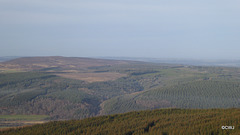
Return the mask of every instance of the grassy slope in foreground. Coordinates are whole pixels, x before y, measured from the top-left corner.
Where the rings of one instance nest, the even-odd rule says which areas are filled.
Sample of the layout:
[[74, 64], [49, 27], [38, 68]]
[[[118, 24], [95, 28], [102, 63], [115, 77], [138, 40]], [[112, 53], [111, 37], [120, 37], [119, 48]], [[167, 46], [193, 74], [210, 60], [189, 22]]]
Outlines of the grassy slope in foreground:
[[[119, 114], [106, 116], [102, 116], [93, 118], [88, 118], [83, 120], [61, 121], [37, 125], [30, 127], [16, 129], [0, 132], [0, 134], [6, 134], [11, 135], [22, 134], [26, 135], [35, 134], [57, 134], [55, 135], [64, 134], [87, 134], [91, 135], [98, 134], [120, 134], [118, 135], [125, 134], [131, 135], [138, 134], [167, 134], [172, 135], [176, 134], [180, 135], [207, 134], [230, 134], [237, 135], [240, 131], [240, 109], [213, 109], [203, 110], [191, 109], [187, 110], [181, 109], [159, 109], [161, 110], [132, 112], [123, 114]], [[223, 130], [221, 126], [234, 126], [234, 130]]]

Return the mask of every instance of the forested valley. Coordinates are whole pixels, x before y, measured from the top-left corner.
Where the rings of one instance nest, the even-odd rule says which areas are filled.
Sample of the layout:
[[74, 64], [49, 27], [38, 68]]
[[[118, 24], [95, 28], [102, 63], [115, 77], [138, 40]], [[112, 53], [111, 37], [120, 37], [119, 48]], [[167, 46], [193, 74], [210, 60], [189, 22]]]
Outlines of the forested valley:
[[[87, 58], [55, 57], [28, 57], [24, 58], [19, 58], [0, 63], [0, 126], [4, 128], [28, 125], [26, 121], [39, 121], [44, 123], [50, 121], [62, 121], [60, 122], [52, 122], [42, 125], [38, 125], [19, 130], [19, 133], [28, 132], [35, 132], [35, 128], [39, 128], [39, 134], [44, 132], [42, 130], [48, 125], [59, 127], [59, 131], [53, 131], [53, 129], [49, 129], [49, 133], [66, 133], [70, 134], [81, 133], [95, 134], [99, 133], [132, 134], [154, 134], [161, 131], [164, 134], [175, 134], [172, 130], [174, 126], [186, 128], [186, 123], [193, 122], [197, 119], [201, 120], [194, 129], [189, 129], [189, 134], [202, 134], [206, 133], [225, 134], [219, 127], [222, 124], [235, 124], [237, 130], [239, 127], [238, 120], [239, 113], [239, 109], [228, 109], [230, 108], [240, 108], [240, 68], [235, 67], [193, 66], [189, 65], [153, 63], [134, 61], [93, 59]], [[111, 131], [104, 130], [105, 126], [110, 128], [108, 124], [112, 124], [111, 122], [122, 125], [126, 120], [133, 125], [125, 128], [121, 126]], [[206, 132], [200, 133], [205, 127], [209, 127]], [[69, 125], [70, 129], [61, 128], [64, 125]], [[162, 109], [164, 110], [147, 111], [145, 112], [141, 110], [153, 110], [156, 109]], [[96, 126], [99, 128], [96, 132], [91, 130]], [[139, 113], [139, 119], [132, 117]], [[211, 127], [213, 120], [219, 120]], [[94, 125], [95, 120], [102, 124]], [[88, 118], [98, 116], [103, 116], [89, 119]], [[186, 122], [182, 119], [187, 117]], [[17, 131], [10, 131], [14, 134]], [[132, 112], [125, 114], [120, 114], [127, 112]], [[81, 121], [75, 121], [80, 119], [84, 119]], [[139, 126], [136, 121], [140, 121]], [[27, 116], [33, 116], [28, 119]], [[70, 125], [77, 125], [72, 127]], [[230, 133], [235, 133], [236, 131]]]

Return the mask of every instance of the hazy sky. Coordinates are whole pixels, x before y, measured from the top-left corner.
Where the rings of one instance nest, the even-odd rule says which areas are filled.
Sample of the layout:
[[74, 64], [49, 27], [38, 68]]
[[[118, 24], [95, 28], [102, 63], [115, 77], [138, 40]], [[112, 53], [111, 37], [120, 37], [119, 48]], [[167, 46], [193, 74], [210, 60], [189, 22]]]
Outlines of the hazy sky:
[[0, 56], [54, 56], [58, 55], [65, 56], [77, 56], [84, 57], [107, 56], [144, 57], [163, 58], [167, 58], [224, 59], [240, 59], [240, 0], [202, 0], [198, 1], [194, 0], [0, 0]]

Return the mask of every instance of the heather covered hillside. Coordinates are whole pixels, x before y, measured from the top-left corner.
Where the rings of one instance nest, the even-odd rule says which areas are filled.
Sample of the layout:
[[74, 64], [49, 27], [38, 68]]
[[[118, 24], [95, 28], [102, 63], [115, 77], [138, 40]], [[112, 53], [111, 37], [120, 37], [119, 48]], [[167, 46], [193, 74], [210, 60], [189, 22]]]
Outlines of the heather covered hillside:
[[[38, 135], [46, 134], [57, 135], [76, 135], [80, 134], [85, 135], [100, 135], [98, 134], [111, 135], [115, 134], [122, 135], [177, 135], [238, 135], [240, 132], [240, 109], [207, 109], [209, 110], [201, 109], [190, 109], [186, 110], [182, 109], [160, 109], [160, 110], [132, 112], [128, 113], [112, 115], [89, 118], [81, 120], [62, 121], [58, 121], [21, 128], [13, 129], [0, 132], [0, 134], [5, 135], [22, 135], [20, 134], [29, 135], [35, 134]], [[230, 129], [221, 129], [226, 126]]]

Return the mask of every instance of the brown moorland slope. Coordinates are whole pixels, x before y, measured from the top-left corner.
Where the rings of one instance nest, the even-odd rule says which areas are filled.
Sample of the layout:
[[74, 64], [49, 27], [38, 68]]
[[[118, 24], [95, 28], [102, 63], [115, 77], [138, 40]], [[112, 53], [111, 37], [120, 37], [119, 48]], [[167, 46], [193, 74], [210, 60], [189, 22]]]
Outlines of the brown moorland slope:
[[19, 58], [4, 62], [0, 62], [0, 72], [14, 72], [39, 71], [50, 72], [54, 74], [55, 75], [66, 78], [73, 79], [81, 80], [89, 82], [96, 82], [114, 80], [127, 75], [119, 73], [114, 72], [104, 71], [98, 71], [97, 68], [106, 67], [110, 67], [114, 65], [123, 65], [132, 63], [134, 63], [129, 61], [113, 60], [96, 59], [92, 58], [69, 57], [56, 56], [52, 56], [48, 57], [27, 57]]
[[42, 70], [45, 69], [45, 70], [56, 69], [56, 68], [64, 70], [76, 70], [85, 69], [90, 67], [109, 66], [119, 64], [126, 64], [130, 63], [126, 61], [110, 60], [97, 59], [89, 58], [69, 57], [53, 56], [49, 56], [51, 57], [27, 57], [19, 58], [12, 60], [0, 63], [0, 70], [8, 70], [10, 69], [20, 71]]

